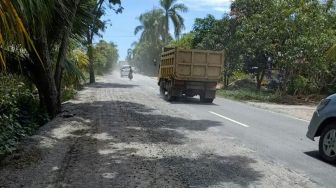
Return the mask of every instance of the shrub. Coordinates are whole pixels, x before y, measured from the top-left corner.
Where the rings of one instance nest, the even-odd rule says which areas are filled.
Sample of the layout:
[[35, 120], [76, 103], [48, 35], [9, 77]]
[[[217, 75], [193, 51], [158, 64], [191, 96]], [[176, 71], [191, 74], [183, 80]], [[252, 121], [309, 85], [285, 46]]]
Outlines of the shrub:
[[288, 87], [288, 93], [292, 95], [299, 94], [306, 88], [308, 80], [302, 76], [299, 75], [295, 77], [289, 82]]
[[62, 89], [62, 101], [67, 101], [74, 98], [76, 94], [77, 93], [75, 89], [71, 87], [66, 87]]
[[39, 107], [38, 97], [35, 95], [33, 95], [33, 90], [29, 83], [21, 77], [13, 75], [0, 75], [0, 157], [15, 150], [15, 147], [18, 141], [25, 136], [33, 134], [36, 129], [47, 121], [48, 117], [45, 111]]
[[256, 91], [255, 89], [245, 88], [243, 89], [233, 89], [227, 90], [229, 89], [224, 90], [220, 90], [218, 91], [218, 95], [237, 100], [248, 101], [252, 101], [271, 102], [277, 102], [281, 97], [279, 94], [271, 92], [263, 91]]

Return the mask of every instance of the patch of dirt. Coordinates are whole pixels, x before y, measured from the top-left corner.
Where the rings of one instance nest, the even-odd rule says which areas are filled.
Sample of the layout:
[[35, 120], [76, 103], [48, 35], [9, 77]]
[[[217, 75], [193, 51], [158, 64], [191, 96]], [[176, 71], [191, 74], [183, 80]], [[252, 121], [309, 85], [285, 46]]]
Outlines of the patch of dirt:
[[246, 102], [250, 105], [261, 108], [284, 114], [295, 117], [296, 118], [301, 119], [306, 121], [310, 121], [316, 108], [316, 106], [312, 105], [296, 105], [276, 104], [269, 103], [251, 102]]
[[295, 105], [316, 106], [322, 99], [326, 97], [327, 96], [321, 95], [309, 95], [305, 96], [301, 95], [297, 96], [296, 96], [287, 95], [283, 96], [279, 99], [276, 102], [280, 104], [289, 105]]

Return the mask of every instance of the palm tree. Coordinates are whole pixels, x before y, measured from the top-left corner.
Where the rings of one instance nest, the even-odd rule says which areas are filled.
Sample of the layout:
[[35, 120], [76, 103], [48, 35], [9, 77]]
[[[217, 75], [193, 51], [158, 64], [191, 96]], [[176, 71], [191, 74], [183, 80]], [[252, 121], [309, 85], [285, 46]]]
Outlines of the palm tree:
[[127, 51], [127, 58], [126, 56], [127, 61], [131, 61], [133, 57], [133, 49], [129, 48]]
[[164, 27], [164, 12], [160, 9], [153, 9], [153, 10], [140, 15], [139, 20], [141, 25], [137, 26], [134, 31], [135, 35], [141, 32], [140, 42], [144, 42], [145, 41], [155, 44], [159, 43], [159, 41], [163, 39], [165, 34], [163, 33], [165, 32]]
[[7, 41], [15, 42], [22, 45], [26, 45], [24, 47], [28, 48], [32, 48], [36, 52], [34, 48], [33, 42], [31, 40], [22, 21], [17, 12], [16, 9], [10, 0], [3, 0], [5, 1], [0, 1], [0, 27], [2, 30], [0, 33], [0, 65], [2, 65], [2, 67], [5, 67], [5, 56], [3, 52], [3, 48], [6, 44]]
[[175, 36], [177, 39], [180, 35], [182, 30], [185, 28], [184, 21], [183, 17], [180, 14], [181, 11], [183, 13], [188, 11], [188, 9], [185, 5], [181, 3], [177, 3], [177, 0], [160, 0], [160, 4], [164, 12], [165, 18], [165, 31], [164, 42], [166, 43], [168, 42], [169, 32], [169, 23], [170, 19], [173, 23], [175, 32]]
[[[22, 55], [20, 61], [15, 63], [11, 60], [11, 64], [19, 64], [23, 66], [26, 74], [37, 87], [41, 104], [46, 108], [50, 116], [53, 117], [60, 111], [60, 100], [61, 84], [63, 69], [74, 68], [66, 64], [69, 40], [71, 38], [80, 39], [77, 41], [83, 41], [83, 37], [86, 37], [88, 28], [92, 30], [91, 35], [96, 34], [103, 23], [96, 14], [92, 14], [92, 7], [100, 7], [104, 0], [66, 0], [36, 0], [32, 1], [22, 0], [0, 0], [0, 26], [1, 30], [0, 37], [0, 66], [5, 64], [4, 56], [12, 57], [8, 55], [9, 52], [18, 55]], [[120, 3], [120, 0], [109, 0], [108, 2], [113, 4]], [[13, 46], [21, 48], [13, 52]], [[98, 11], [97, 15], [101, 15], [101, 11]], [[93, 20], [95, 27], [92, 27]], [[23, 51], [25, 54], [18, 54]]]
[[[113, 9], [118, 15], [118, 13], [122, 13], [123, 7], [121, 7], [121, 0], [107, 0], [109, 1], [103, 0], [93, 0], [95, 1], [90, 0], [95, 3], [92, 7], [93, 7], [90, 12], [91, 12], [92, 17], [91, 22], [88, 28], [87, 35], [87, 51], [89, 59], [89, 67], [90, 83], [95, 83], [94, 61], [93, 58], [93, 39], [96, 34], [101, 30], [105, 28], [105, 22], [101, 22], [101, 17], [105, 14], [104, 8], [107, 4], [107, 7]], [[120, 6], [117, 8], [112, 6], [118, 4]], [[100, 21], [101, 23], [99, 24]]]
[[[24, 73], [34, 83], [38, 90], [41, 105], [45, 107], [49, 113], [50, 117], [54, 117], [60, 110], [60, 90], [55, 82], [60, 81], [61, 77], [57, 78], [54, 73], [55, 62], [52, 61], [52, 55], [51, 50], [59, 46], [57, 62], [64, 61], [66, 55], [69, 37], [73, 36], [71, 28], [73, 23], [77, 21], [75, 8], [79, 7], [79, 1], [88, 2], [92, 0], [73, 0], [69, 1], [59, 0], [36, 0], [32, 1], [20, 0], [2, 0], [0, 3], [0, 26], [1, 30], [0, 37], [0, 49], [3, 54], [1, 56], [1, 64], [5, 63], [3, 56], [12, 57], [7, 54], [12, 54], [20, 56], [20, 63], [11, 59], [10, 63], [15, 66], [19, 64], [24, 67]], [[13, 46], [22, 48], [13, 52]], [[19, 53], [24, 52], [24, 55]], [[92, 16], [87, 13], [87, 15]], [[77, 24], [77, 26], [82, 24]]]

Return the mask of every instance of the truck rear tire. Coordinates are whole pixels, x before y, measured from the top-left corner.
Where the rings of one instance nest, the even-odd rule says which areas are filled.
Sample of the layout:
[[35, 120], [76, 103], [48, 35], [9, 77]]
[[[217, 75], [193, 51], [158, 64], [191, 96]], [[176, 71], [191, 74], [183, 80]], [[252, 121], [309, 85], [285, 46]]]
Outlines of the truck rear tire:
[[160, 95], [164, 97], [165, 95], [165, 94], [166, 90], [165, 92], [164, 82], [160, 82]]
[[203, 103], [213, 103], [214, 99], [215, 98], [205, 98], [204, 94], [202, 95], [200, 95], [200, 101]]
[[212, 99], [202, 99], [201, 102], [206, 103], [213, 103], [214, 99], [210, 98]]
[[176, 100], [176, 96], [173, 96], [172, 93], [171, 89], [167, 91], [169, 92], [168, 93], [166, 97], [167, 101], [171, 102], [175, 100]]

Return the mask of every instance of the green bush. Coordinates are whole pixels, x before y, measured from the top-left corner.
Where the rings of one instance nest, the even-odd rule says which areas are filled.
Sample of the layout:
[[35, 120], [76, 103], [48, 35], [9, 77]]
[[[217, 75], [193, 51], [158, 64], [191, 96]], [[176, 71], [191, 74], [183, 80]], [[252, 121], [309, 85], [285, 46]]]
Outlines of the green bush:
[[299, 94], [303, 94], [301, 93], [306, 92], [306, 89], [308, 85], [308, 79], [307, 79], [304, 77], [300, 75], [297, 75], [299, 76], [294, 77], [290, 82], [288, 86], [288, 93], [294, 95]]
[[232, 99], [246, 101], [252, 101], [271, 102], [277, 102], [281, 96], [279, 94], [265, 91], [258, 91], [251, 89], [245, 88], [243, 89], [239, 89], [227, 90], [229, 89], [219, 90], [217, 93], [218, 95]]
[[336, 92], [336, 85], [329, 85], [327, 88], [327, 92], [325, 92], [329, 95], [335, 94]]
[[33, 95], [33, 90], [31, 86], [22, 78], [18, 76], [10, 75], [0, 75], [0, 157], [15, 150], [15, 147], [18, 141], [25, 136], [33, 134], [36, 129], [47, 121], [48, 117], [45, 111], [40, 109], [39, 104], [38, 97], [35, 95]]
[[246, 79], [249, 79], [250, 77], [251, 76], [247, 74], [242, 71], [238, 71], [240, 70], [236, 71], [235, 71], [232, 73], [231, 80], [234, 81]]

